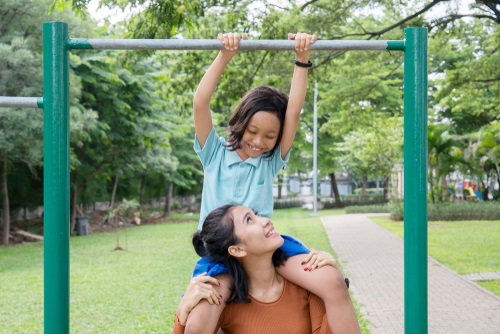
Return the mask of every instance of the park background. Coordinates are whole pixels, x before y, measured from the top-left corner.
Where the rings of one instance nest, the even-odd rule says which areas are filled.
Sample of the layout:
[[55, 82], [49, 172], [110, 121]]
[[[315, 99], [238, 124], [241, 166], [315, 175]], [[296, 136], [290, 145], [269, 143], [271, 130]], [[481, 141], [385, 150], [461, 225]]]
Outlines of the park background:
[[[254, 39], [285, 39], [288, 32], [303, 31], [316, 33], [321, 39], [402, 39], [405, 27], [423, 26], [429, 29], [428, 189], [430, 225], [444, 230], [442, 243], [452, 261], [447, 265], [463, 274], [500, 271], [499, 226], [500, 212], [500, 106], [499, 5], [494, 1], [163, 1], [101, 1], [103, 7], [96, 7], [96, 1], [2, 0], [0, 46], [0, 96], [42, 96], [42, 22], [59, 20], [69, 23], [70, 37], [93, 38], [195, 38], [214, 39], [220, 31], [246, 32]], [[172, 316], [195, 260], [188, 238], [195, 228], [203, 175], [201, 165], [193, 150], [192, 97], [197, 84], [216, 53], [209, 51], [74, 51], [70, 53], [71, 113], [71, 233], [92, 235], [71, 240], [72, 328], [77, 332], [125, 332], [119, 326], [133, 328], [132, 332], [168, 332]], [[319, 207], [337, 210], [321, 211], [321, 215], [363, 211], [390, 213], [393, 219], [380, 222], [397, 234], [402, 230], [403, 76], [403, 55], [396, 52], [368, 52], [322, 51], [313, 53], [308, 94], [289, 164], [275, 182], [276, 208], [276, 219], [282, 231], [297, 235], [310, 246], [332, 251], [318, 220], [309, 217], [302, 207], [311, 208], [313, 108], [313, 86], [318, 85], [318, 139]], [[2, 244], [14, 246], [0, 248], [0, 301], [0, 319], [8, 325], [0, 331], [27, 333], [39, 332], [43, 325], [42, 242], [31, 242], [43, 235], [43, 162], [42, 158], [43, 116], [42, 110], [0, 109], [0, 164]], [[232, 109], [246, 90], [261, 84], [273, 85], [288, 93], [294, 57], [292, 52], [246, 51], [235, 57], [222, 78], [212, 104], [217, 130], [223, 133]], [[498, 279], [480, 283], [499, 295]], [[142, 226], [131, 229], [140, 219]], [[77, 229], [87, 223], [90, 229]]]

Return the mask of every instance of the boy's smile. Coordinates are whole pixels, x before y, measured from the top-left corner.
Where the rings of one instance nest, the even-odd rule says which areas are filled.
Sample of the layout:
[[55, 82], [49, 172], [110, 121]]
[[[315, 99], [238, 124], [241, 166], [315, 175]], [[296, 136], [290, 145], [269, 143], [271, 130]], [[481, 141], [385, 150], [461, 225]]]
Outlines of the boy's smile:
[[237, 151], [238, 155], [244, 160], [251, 158], [257, 157], [265, 153], [270, 151], [275, 147], [280, 128], [280, 123], [278, 118], [274, 113], [265, 111], [259, 111], [252, 116], [242, 137], [241, 146]]

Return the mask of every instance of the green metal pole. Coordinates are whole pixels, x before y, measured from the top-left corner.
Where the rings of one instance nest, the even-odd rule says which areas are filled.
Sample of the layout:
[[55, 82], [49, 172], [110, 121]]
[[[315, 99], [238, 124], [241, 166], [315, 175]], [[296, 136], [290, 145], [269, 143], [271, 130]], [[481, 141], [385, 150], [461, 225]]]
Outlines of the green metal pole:
[[44, 91], [43, 97], [44, 119], [44, 332], [52, 334], [69, 333], [69, 74], [68, 51], [66, 45], [68, 39], [68, 25], [61, 22], [48, 22], [43, 24], [43, 41]]
[[426, 176], [427, 162], [427, 28], [406, 28], [405, 33], [404, 83], [404, 240], [404, 286], [405, 334], [428, 334], [427, 249], [427, 180]]

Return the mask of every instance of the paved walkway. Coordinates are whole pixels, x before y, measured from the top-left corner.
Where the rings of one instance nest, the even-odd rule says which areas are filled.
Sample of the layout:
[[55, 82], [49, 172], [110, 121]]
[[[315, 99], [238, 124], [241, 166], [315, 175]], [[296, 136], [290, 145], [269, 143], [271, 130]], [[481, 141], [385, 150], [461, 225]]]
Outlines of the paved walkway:
[[[354, 296], [361, 305], [361, 311], [370, 324], [371, 334], [385, 333], [404, 334], [404, 305], [403, 240], [374, 223], [363, 214], [322, 217], [322, 221], [330, 238], [332, 246], [337, 254], [346, 274], [350, 279], [350, 286]], [[428, 288], [429, 334], [451, 333], [458, 334], [500, 334], [500, 298], [473, 282], [469, 281], [433, 259], [429, 257], [428, 264]]]

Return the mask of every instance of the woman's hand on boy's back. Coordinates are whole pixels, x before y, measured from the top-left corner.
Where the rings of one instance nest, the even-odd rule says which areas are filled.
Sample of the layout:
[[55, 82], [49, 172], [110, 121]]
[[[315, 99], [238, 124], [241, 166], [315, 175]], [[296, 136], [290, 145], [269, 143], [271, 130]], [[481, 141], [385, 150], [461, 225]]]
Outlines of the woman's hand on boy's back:
[[247, 36], [244, 32], [241, 37], [241, 39], [239, 33], [223, 33], [225, 34], [220, 33], [217, 37], [220, 42], [224, 45], [225, 49], [220, 51], [222, 53], [232, 57], [233, 56], [239, 52], [239, 43], [240, 39], [247, 40]]
[[311, 51], [309, 46], [314, 43], [317, 39], [317, 34], [310, 34], [298, 32], [296, 33], [288, 33], [288, 39], [295, 41], [296, 60], [301, 61], [299, 62], [307, 63], [309, 59], [309, 55]]

